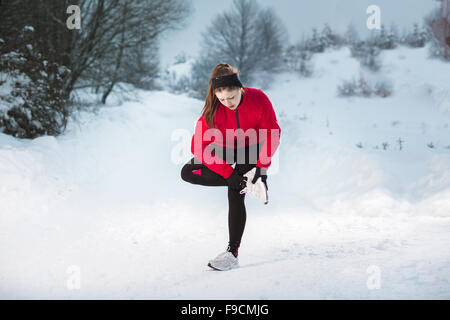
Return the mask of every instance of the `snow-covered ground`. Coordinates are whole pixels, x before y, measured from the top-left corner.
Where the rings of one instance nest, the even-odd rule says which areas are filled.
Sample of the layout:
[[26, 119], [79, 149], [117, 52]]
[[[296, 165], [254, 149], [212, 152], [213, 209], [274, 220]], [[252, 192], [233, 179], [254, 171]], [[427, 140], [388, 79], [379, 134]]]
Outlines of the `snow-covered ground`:
[[122, 104], [110, 103], [95, 114], [80, 112], [62, 136], [20, 140], [0, 133], [0, 298], [76, 299], [80, 298], [149, 299], [411, 299], [450, 298], [450, 73], [450, 64], [427, 59], [427, 48], [383, 51], [381, 76], [364, 73], [372, 81], [383, 79], [393, 83], [394, 95], [388, 98], [336, 98], [338, 84], [360, 74], [359, 62], [351, 58], [348, 48], [313, 56], [315, 75], [312, 79], [301, 79], [290, 73], [278, 75], [272, 87], [266, 91], [276, 110], [282, 131], [281, 144], [269, 176], [269, 205], [265, 206], [247, 196], [247, 223], [240, 251], [240, 268], [226, 272], [213, 271], [206, 266], [207, 261], [225, 249], [228, 240], [226, 188], [191, 185], [180, 179], [181, 166], [190, 158], [190, 141], [194, 124], [200, 115], [204, 102], [162, 91], [137, 91], [134, 100]]

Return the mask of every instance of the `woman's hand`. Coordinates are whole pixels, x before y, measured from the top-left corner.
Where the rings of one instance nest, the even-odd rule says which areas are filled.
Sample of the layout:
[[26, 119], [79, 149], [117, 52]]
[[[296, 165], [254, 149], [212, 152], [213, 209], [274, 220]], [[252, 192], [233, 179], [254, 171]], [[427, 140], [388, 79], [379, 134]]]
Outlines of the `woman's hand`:
[[267, 191], [268, 190], [267, 181], [267, 170], [259, 167], [256, 167], [256, 171], [254, 177], [252, 181], [253, 184], [256, 183], [256, 182], [259, 177], [263, 181], [266, 186]]
[[226, 180], [229, 186], [233, 189], [239, 191], [245, 187], [246, 186], [246, 182], [243, 176], [239, 175], [236, 169], [235, 168], [233, 172]]

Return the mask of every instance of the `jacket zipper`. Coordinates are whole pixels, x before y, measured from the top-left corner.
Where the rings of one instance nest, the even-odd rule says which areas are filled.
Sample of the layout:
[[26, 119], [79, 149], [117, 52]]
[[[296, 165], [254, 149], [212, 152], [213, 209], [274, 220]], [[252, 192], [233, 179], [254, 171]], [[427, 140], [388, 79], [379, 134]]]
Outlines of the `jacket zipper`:
[[239, 142], [239, 128], [240, 130], [239, 121], [238, 112], [237, 107], [235, 111], [236, 117], [236, 118], [238, 133], [237, 148], [240, 146], [238, 146]]

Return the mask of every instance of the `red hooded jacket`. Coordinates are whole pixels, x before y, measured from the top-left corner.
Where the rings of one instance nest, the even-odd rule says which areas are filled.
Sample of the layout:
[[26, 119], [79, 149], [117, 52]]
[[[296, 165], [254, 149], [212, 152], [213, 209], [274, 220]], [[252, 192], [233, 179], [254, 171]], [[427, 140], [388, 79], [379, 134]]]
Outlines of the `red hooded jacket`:
[[245, 146], [257, 144], [263, 142], [257, 161], [256, 166], [267, 169], [271, 163], [271, 158], [279, 146], [281, 131], [272, 105], [266, 94], [261, 89], [243, 87], [244, 91], [244, 95], [242, 103], [235, 109], [231, 110], [219, 102], [219, 104], [214, 118], [214, 128], [208, 129], [203, 114], [197, 121], [191, 143], [191, 151], [195, 158], [202, 162], [211, 170], [219, 174], [227, 179], [233, 172], [233, 167], [221, 158], [205, 149], [211, 144], [231, 148], [241, 148]]

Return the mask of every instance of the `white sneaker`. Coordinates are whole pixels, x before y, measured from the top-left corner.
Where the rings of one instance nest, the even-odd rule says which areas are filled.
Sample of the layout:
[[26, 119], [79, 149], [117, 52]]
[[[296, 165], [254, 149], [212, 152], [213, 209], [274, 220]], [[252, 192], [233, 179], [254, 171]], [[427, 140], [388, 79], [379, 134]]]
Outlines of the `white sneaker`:
[[225, 251], [212, 260], [209, 261], [208, 266], [214, 269], [222, 271], [230, 270], [239, 267], [238, 260], [238, 258], [234, 256], [231, 252], [227, 251]]
[[257, 180], [253, 185], [252, 181], [254, 176], [256, 172], [256, 167], [255, 167], [243, 175], [245, 176], [243, 177], [247, 177], [246, 186], [245, 188], [240, 191], [241, 194], [246, 193], [248, 193], [257, 199], [265, 204], [269, 203], [268, 202], [268, 192], [265, 183], [259, 177]]

